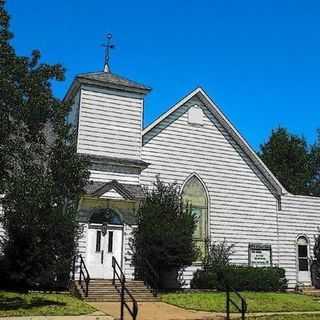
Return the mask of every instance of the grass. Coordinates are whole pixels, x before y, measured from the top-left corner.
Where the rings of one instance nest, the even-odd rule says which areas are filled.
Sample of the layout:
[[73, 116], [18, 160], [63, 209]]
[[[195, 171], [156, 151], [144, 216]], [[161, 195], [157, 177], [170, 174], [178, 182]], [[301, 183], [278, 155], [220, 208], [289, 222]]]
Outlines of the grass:
[[320, 320], [320, 315], [305, 315], [299, 314], [297, 315], [278, 315], [266, 316], [252, 317], [248, 317], [249, 320]]
[[0, 316], [24, 316], [47, 315], [79, 315], [93, 313], [95, 309], [82, 301], [67, 294], [55, 294], [33, 293], [29, 293], [25, 294], [21, 293], [4, 291], [0, 291]]
[[[242, 294], [246, 299], [248, 306], [248, 312], [283, 312], [306, 311], [320, 311], [320, 301], [309, 296], [292, 293], [254, 292], [242, 292]], [[188, 309], [216, 312], [225, 312], [225, 293], [215, 292], [211, 292], [209, 293], [173, 293], [163, 294], [161, 297], [162, 301], [174, 305]], [[313, 319], [320, 319], [320, 314], [318, 317]], [[239, 301], [232, 295], [233, 299]], [[232, 312], [236, 310], [231, 308]], [[260, 320], [264, 320], [263, 318], [259, 318]]]

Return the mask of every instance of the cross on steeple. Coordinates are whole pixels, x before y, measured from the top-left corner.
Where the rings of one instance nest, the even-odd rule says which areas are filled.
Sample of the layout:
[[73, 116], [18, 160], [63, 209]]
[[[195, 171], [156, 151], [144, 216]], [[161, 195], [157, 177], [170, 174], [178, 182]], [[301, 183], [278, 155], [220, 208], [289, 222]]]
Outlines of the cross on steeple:
[[111, 43], [112, 35], [113, 34], [109, 33], [106, 36], [107, 39], [106, 44], [101, 45], [104, 47], [105, 47], [104, 67], [104, 72], [110, 72], [109, 59], [110, 61], [110, 49], [112, 49], [116, 47]]

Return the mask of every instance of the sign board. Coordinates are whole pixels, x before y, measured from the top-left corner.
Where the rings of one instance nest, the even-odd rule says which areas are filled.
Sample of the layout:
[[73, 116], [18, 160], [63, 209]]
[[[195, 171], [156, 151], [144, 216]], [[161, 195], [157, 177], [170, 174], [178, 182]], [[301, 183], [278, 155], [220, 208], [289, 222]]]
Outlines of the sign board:
[[249, 244], [249, 266], [258, 267], [271, 267], [272, 265], [272, 252], [271, 245], [261, 244], [256, 244], [253, 243]]

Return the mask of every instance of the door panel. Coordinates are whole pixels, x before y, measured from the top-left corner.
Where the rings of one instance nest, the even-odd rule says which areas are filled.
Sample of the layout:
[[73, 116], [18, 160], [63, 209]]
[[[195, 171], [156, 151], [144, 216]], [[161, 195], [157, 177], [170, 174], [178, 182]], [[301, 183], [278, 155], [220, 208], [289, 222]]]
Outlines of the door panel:
[[105, 267], [105, 275], [104, 273], [105, 278], [110, 279], [111, 279], [113, 275], [112, 262], [113, 255], [121, 266], [122, 256], [122, 229], [120, 230], [116, 228], [110, 228], [107, 232], [106, 237], [107, 239], [106, 244], [105, 257], [106, 261], [105, 263], [107, 267], [106, 269]]
[[102, 226], [95, 226], [95, 228], [89, 228], [88, 233], [87, 261], [88, 270], [91, 278], [96, 278], [111, 279], [113, 275], [112, 262], [112, 256], [114, 256], [121, 265], [122, 258], [122, 226], [111, 226], [107, 225], [106, 232], [102, 232]]
[[307, 239], [304, 237], [299, 237], [297, 243], [297, 262], [298, 274], [298, 281], [302, 283], [308, 284], [311, 280], [310, 275], [309, 256], [308, 243]]

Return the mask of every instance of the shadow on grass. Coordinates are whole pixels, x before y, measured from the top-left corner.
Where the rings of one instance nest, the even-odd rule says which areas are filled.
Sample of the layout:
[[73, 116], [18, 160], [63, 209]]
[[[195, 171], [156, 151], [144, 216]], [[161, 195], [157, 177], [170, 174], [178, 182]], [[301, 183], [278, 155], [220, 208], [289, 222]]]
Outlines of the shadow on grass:
[[20, 297], [0, 297], [0, 311], [6, 310], [27, 309], [31, 309], [35, 307], [39, 307], [60, 306], [65, 306], [66, 304], [67, 303], [40, 298], [32, 298], [29, 302], [24, 299]]

